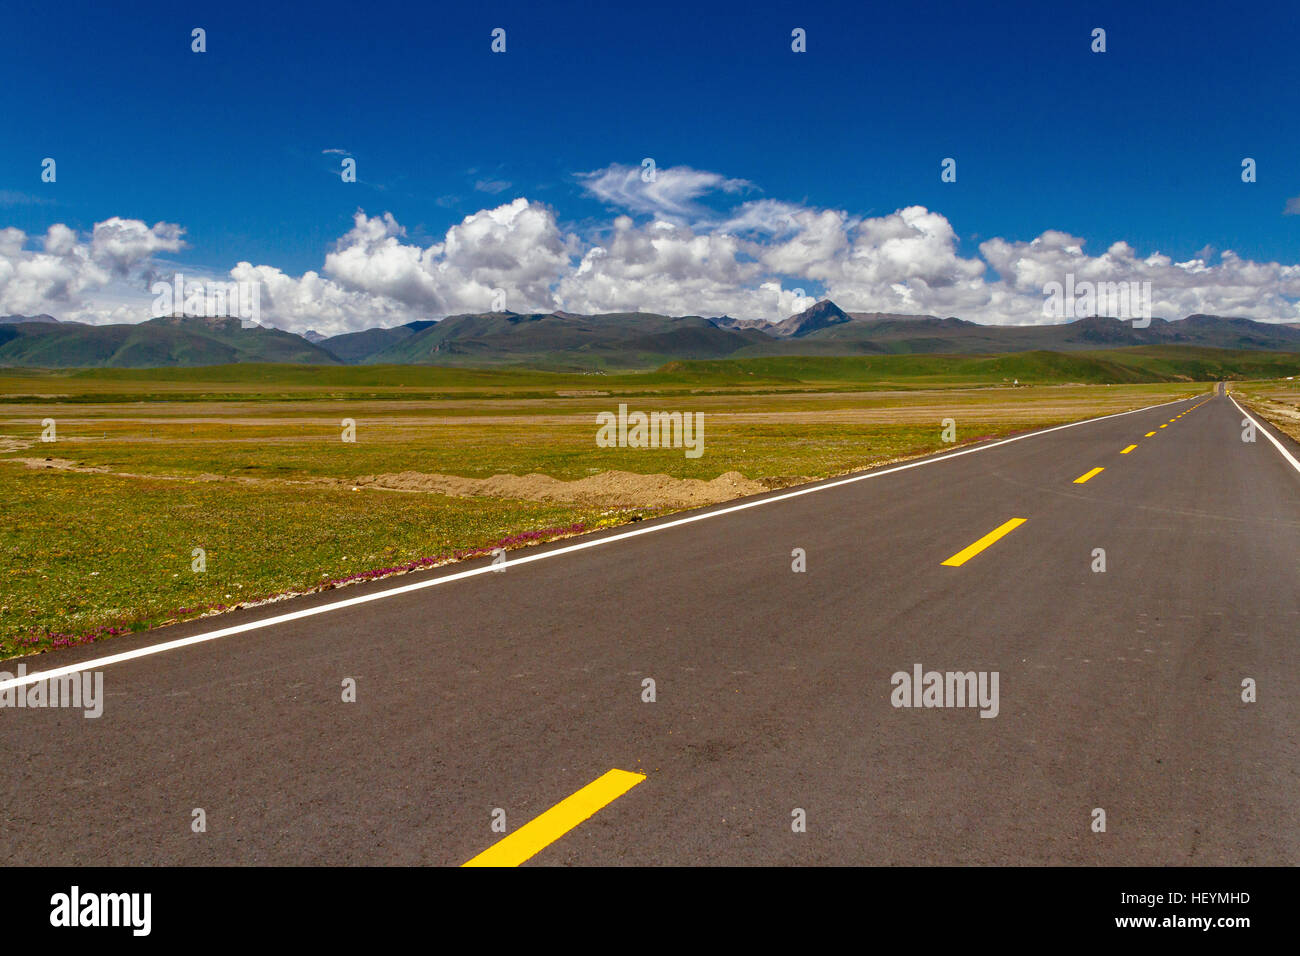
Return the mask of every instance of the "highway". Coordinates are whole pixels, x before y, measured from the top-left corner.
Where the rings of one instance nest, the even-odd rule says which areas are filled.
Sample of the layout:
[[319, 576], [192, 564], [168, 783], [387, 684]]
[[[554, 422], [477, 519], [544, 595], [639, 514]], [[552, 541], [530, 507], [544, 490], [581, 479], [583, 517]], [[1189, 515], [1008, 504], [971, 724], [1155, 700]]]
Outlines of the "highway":
[[[0, 859], [9, 864], [803, 865], [868, 864], [1294, 865], [1300, 862], [1300, 587], [1300, 472], [1264, 434], [1243, 442], [1243, 412], [1218, 387], [1212, 394], [725, 505], [512, 553], [500, 573], [483, 560], [296, 599], [0, 666], [1, 670], [102, 669], [106, 699], [100, 719], [65, 709], [0, 709]], [[894, 674], [924, 671], [997, 674], [996, 714], [978, 707], [897, 706]], [[356, 702], [342, 700], [347, 678], [356, 681]], [[194, 809], [202, 808], [207, 830], [193, 832]], [[1258, 699], [1242, 701], [1247, 678]]]

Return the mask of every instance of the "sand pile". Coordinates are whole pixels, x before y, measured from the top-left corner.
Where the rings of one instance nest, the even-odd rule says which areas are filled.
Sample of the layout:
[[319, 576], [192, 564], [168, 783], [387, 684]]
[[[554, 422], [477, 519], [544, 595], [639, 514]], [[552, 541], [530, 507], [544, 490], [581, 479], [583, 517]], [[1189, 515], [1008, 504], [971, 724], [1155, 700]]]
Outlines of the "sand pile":
[[537, 473], [525, 475], [500, 474], [482, 479], [415, 472], [364, 476], [352, 483], [357, 487], [374, 487], [400, 491], [429, 492], [452, 496], [477, 496], [616, 507], [686, 508], [707, 505], [768, 490], [763, 485], [735, 472], [725, 473], [712, 480], [679, 479], [663, 474], [645, 475], [621, 471], [609, 471], [568, 482]]
[[370, 488], [408, 492], [434, 493], [456, 497], [486, 497], [607, 507], [684, 509], [708, 505], [769, 490], [767, 486], [735, 472], [727, 472], [711, 480], [679, 479], [663, 474], [646, 475], [621, 471], [609, 471], [568, 482], [538, 473], [525, 475], [501, 474], [481, 479], [409, 471], [397, 473], [362, 476], [353, 480], [324, 478], [281, 479], [205, 474], [194, 476], [150, 475], [116, 471], [108, 467], [82, 465], [72, 460], [52, 458], [5, 458], [33, 469], [49, 469], [88, 474], [106, 474], [121, 478], [199, 482], [225, 481], [251, 485], [310, 485], [349, 488]]

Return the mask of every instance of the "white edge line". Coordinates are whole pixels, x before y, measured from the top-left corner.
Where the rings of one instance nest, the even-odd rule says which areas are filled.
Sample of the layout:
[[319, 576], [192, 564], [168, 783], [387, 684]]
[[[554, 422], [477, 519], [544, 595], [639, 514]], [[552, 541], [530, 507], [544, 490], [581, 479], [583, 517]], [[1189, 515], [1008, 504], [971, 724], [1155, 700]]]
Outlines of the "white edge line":
[[1253, 417], [1231, 396], [1228, 397], [1238, 409], [1274, 446], [1291, 465], [1300, 473], [1300, 463], [1277, 438], [1272, 435], [1264, 426]]
[[[583, 541], [551, 550], [508, 560], [507, 567], [547, 559], [693, 523], [715, 517], [794, 498], [987, 450], [1020, 440], [1192, 400], [1180, 399], [1173, 401], [1051, 427], [942, 455], [847, 477], [672, 520], [598, 539]], [[98, 668], [276, 625], [480, 575], [493, 573], [501, 565], [479, 567], [335, 602], [216, 630], [44, 671], [30, 673], [0, 681], [0, 691], [91, 669]]]

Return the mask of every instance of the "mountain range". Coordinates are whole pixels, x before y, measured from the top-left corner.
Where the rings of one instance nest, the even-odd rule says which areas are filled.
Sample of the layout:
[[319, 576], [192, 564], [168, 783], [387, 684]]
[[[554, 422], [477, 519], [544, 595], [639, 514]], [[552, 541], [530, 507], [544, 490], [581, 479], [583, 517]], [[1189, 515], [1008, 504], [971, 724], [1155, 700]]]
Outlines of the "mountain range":
[[246, 328], [234, 318], [163, 317], [134, 324], [96, 325], [60, 321], [51, 316], [0, 316], [0, 366], [49, 367], [136, 367], [191, 366], [255, 362], [338, 364], [526, 365], [562, 369], [645, 369], [682, 359], [748, 358], [785, 355], [826, 356], [909, 354], [985, 354], [1033, 351], [1074, 351], [1156, 345], [1185, 345], [1240, 350], [1300, 351], [1300, 326], [1200, 314], [1173, 321], [1154, 317], [1144, 329], [1115, 318], [1091, 317], [1054, 325], [988, 326], [953, 317], [847, 312], [825, 299], [799, 313], [774, 323], [728, 317], [670, 316], [641, 312], [601, 314], [491, 312], [459, 315], [326, 337], [314, 332], [300, 334], [254, 325]]

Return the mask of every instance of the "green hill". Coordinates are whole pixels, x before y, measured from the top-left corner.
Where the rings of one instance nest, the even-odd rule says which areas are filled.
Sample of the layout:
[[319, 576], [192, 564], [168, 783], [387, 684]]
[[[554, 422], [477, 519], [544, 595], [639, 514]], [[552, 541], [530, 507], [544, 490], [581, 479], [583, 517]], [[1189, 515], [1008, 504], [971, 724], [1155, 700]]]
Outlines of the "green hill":
[[262, 327], [242, 328], [239, 320], [167, 317], [131, 324], [93, 326], [76, 324], [23, 323], [0, 326], [0, 365], [55, 368], [86, 367], [115, 367], [138, 368], [169, 366], [184, 367], [259, 362], [338, 364], [339, 360], [329, 352], [292, 333]]
[[699, 316], [674, 317], [645, 313], [616, 313], [601, 315], [489, 313], [451, 316], [366, 358], [368, 364], [430, 364], [459, 365], [524, 364], [557, 368], [650, 368], [673, 359], [712, 358], [727, 356], [749, 345], [757, 345], [769, 339], [763, 332], [724, 329]]

